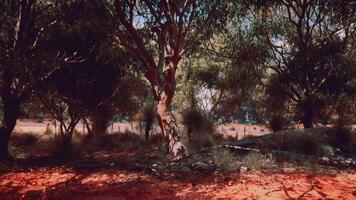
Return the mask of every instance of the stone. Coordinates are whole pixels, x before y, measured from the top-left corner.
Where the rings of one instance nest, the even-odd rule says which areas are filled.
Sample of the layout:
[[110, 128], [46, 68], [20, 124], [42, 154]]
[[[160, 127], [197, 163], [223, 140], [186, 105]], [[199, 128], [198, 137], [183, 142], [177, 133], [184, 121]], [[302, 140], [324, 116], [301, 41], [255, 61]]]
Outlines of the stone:
[[241, 166], [240, 168], [240, 172], [244, 173], [248, 171], [248, 168], [245, 166]]

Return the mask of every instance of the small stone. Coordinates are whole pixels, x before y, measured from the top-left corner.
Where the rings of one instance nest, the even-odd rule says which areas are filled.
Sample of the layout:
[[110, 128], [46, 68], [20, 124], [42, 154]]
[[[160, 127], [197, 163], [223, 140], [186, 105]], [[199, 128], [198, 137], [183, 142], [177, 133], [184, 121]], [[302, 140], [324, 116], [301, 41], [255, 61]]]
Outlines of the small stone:
[[240, 172], [244, 173], [248, 171], [248, 168], [244, 166], [241, 166], [240, 168]]
[[346, 162], [344, 163], [348, 165], [352, 164], [352, 160], [350, 159], [343, 161]]
[[324, 162], [329, 162], [329, 158], [328, 158], [324, 156], [325, 157], [323, 157], [320, 159]]
[[152, 168], [152, 172], [153, 176], [160, 177], [160, 174], [157, 170], [153, 169]]

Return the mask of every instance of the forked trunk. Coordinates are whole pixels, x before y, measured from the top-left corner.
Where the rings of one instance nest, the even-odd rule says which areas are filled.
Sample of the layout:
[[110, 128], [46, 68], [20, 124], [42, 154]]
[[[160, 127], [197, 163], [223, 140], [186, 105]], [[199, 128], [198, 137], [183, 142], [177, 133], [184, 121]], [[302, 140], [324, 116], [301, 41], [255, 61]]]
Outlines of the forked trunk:
[[160, 100], [156, 102], [157, 108], [157, 116], [159, 124], [168, 144], [167, 147], [170, 158], [171, 159], [173, 160], [181, 158], [186, 152], [187, 154], [187, 149], [183, 143], [182, 140], [182, 135], [179, 129], [176, 121], [174, 117], [172, 112], [169, 110], [169, 106], [167, 102], [165, 97], [164, 97]]
[[11, 158], [8, 151], [8, 145], [10, 137], [13, 131], [16, 124], [17, 119], [18, 119], [20, 108], [19, 101], [15, 98], [11, 98], [11, 96], [6, 94], [4, 95], [3, 96], [4, 118], [0, 126], [0, 160], [6, 160]]

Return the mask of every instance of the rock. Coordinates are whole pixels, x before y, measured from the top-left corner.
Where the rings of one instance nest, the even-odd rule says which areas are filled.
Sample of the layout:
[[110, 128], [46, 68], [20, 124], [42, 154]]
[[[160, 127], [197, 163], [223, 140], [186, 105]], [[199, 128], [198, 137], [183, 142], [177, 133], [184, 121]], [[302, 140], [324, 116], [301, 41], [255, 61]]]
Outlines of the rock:
[[321, 154], [328, 157], [331, 157], [335, 155], [335, 151], [333, 147], [329, 145], [321, 145], [320, 148]]
[[346, 163], [344, 164], [351, 165], [352, 163], [352, 159], [348, 159], [344, 161]]
[[208, 170], [212, 168], [207, 164], [202, 162], [195, 162], [197, 163], [193, 163], [192, 166], [194, 169], [203, 170]]
[[323, 156], [321, 159], [323, 162], [328, 163], [329, 163], [330, 159], [327, 157]]
[[152, 169], [152, 172], [153, 176], [160, 177], [160, 173], [155, 169]]
[[248, 168], [245, 166], [241, 166], [240, 168], [240, 172], [244, 173], [248, 171]]

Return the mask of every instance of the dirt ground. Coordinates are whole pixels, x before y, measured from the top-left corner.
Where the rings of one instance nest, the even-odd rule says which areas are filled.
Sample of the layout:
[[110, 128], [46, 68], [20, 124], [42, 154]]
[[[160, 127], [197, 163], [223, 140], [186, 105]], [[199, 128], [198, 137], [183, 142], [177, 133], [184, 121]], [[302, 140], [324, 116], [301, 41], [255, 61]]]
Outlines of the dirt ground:
[[[159, 177], [143, 170], [134, 170], [119, 166], [115, 164], [104, 167], [86, 168], [79, 168], [54, 164], [35, 167], [21, 167], [14, 169], [0, 163], [0, 185], [0, 200], [27, 199], [63, 199], [67, 200], [74, 199], [84, 199], [95, 200], [106, 199], [110, 200], [163, 199], [187, 199], [191, 200], [200, 199], [239, 199], [253, 200], [258, 199], [262, 200], [267, 199], [335, 199], [356, 200], [356, 176], [355, 169], [346, 171], [335, 170], [327, 174], [313, 174], [296, 170], [292, 168], [282, 168], [278, 173], [270, 170], [254, 171], [224, 175], [217, 173], [209, 173], [171, 174]], [[217, 127], [217, 131], [227, 136], [242, 138], [248, 135], [260, 135], [267, 134], [268, 130], [262, 126], [253, 125], [247, 126], [239, 124], [230, 124]], [[20, 121], [16, 127], [16, 132], [30, 132], [42, 135], [48, 127], [53, 129], [54, 124], [46, 123], [38, 123], [30, 121]], [[139, 133], [139, 126], [130, 123], [118, 124], [113, 125], [112, 131], [129, 130]], [[115, 159], [119, 162], [125, 162], [121, 159]], [[83, 127], [78, 126], [78, 132]]]
[[151, 199], [258, 199], [343, 199], [347, 200], [356, 199], [356, 173], [344, 172], [328, 175], [312, 175], [304, 173], [287, 172], [279, 173], [259, 172], [241, 173], [237, 173], [229, 175], [209, 174], [197, 174], [185, 176], [180, 176], [174, 175], [161, 178], [157, 178], [147, 174], [138, 172], [133, 172], [117, 169], [110, 169], [90, 171], [91, 170], [82, 170], [78, 171], [67, 169], [63, 167], [55, 168], [41, 168], [19, 172], [9, 172], [0, 174], [0, 199], [4, 200], [21, 199], [101, 199], [116, 200]]

